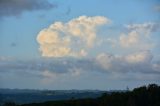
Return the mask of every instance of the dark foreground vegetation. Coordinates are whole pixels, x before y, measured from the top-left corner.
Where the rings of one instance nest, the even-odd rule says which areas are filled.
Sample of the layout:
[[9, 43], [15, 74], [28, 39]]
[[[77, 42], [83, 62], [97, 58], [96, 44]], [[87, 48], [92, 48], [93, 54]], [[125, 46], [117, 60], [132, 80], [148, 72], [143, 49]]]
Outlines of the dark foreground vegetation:
[[138, 87], [140, 88], [135, 88], [133, 91], [119, 92], [106, 93], [101, 96], [101, 97], [95, 99], [91, 98], [85, 99], [76, 99], [72, 98], [71, 100], [51, 101], [50, 101], [42, 103], [35, 103], [19, 105], [15, 105], [14, 103], [6, 103], [5, 106], [160, 106], [160, 86], [159, 86], [155, 84], [151, 84], [147, 86]]

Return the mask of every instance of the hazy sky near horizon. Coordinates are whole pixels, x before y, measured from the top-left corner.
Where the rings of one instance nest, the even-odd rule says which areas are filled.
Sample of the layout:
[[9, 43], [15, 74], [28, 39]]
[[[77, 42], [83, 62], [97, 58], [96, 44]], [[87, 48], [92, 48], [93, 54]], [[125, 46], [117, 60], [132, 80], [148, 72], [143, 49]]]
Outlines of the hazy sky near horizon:
[[160, 84], [160, 0], [81, 0], [6, 0], [0, 0], [0, 88], [19, 88], [42, 89], [100, 89], [104, 90], [108, 89], [125, 89], [127, 85], [131, 88], [146, 84], [153, 83]]

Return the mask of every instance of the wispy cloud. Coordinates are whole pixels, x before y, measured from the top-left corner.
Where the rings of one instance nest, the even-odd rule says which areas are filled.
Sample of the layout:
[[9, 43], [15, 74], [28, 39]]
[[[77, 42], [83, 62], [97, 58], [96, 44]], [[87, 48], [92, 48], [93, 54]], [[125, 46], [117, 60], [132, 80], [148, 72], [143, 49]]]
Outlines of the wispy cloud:
[[69, 15], [71, 12], [71, 7], [68, 7], [66, 13], [64, 14]]
[[56, 4], [50, 3], [46, 0], [45, 1], [43, 0], [0, 0], [0, 17], [15, 16], [20, 15], [24, 12], [29, 11], [42, 10], [46, 10], [57, 7], [57, 5]]
[[159, 5], [155, 5], [154, 8], [155, 11], [160, 12], [160, 3]]

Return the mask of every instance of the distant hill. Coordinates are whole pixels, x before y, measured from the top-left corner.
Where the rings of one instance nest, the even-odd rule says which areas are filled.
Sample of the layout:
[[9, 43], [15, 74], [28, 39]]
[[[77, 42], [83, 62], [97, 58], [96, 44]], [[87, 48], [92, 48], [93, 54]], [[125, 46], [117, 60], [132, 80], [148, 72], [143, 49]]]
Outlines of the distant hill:
[[40, 103], [32, 103], [28, 104], [16, 105], [15, 103], [9, 102], [4, 104], [4, 106], [160, 106], [160, 86], [159, 86], [155, 84], [151, 84], [147, 86], [141, 86], [143, 87], [136, 88], [131, 91], [120, 92], [118, 91], [112, 92], [108, 92], [102, 93], [104, 94], [99, 97], [95, 98], [88, 97], [88, 98], [79, 99], [75, 98], [71, 98], [68, 100], [63, 100], [51, 101]]
[[105, 91], [93, 90], [38, 90], [22, 89], [0, 89], [0, 106], [5, 103], [8, 102], [13, 102], [17, 104], [35, 103], [38, 103], [47, 101], [64, 100], [68, 100], [72, 98], [78, 99], [83, 98], [95, 98], [100, 97], [104, 92], [105, 94]]
[[35, 103], [20, 105], [16, 105], [13, 103], [7, 104], [4, 106], [160, 106], [160, 86], [159, 86], [155, 84], [151, 84], [147, 86], [138, 87], [140, 88], [135, 88], [135, 89], [131, 91], [121, 92], [111, 92], [113, 93], [108, 92], [104, 93], [101, 97], [93, 98], [78, 99], [72, 98], [69, 100], [68, 100], [50, 101], [42, 103]]

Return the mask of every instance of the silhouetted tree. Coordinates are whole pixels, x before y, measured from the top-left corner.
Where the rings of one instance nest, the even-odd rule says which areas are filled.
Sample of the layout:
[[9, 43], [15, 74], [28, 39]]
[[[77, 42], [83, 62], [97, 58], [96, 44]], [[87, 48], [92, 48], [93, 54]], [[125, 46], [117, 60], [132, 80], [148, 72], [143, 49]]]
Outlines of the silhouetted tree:
[[5, 102], [3, 106], [15, 106], [17, 105], [13, 102], [6, 102], [6, 104]]

